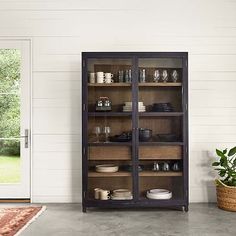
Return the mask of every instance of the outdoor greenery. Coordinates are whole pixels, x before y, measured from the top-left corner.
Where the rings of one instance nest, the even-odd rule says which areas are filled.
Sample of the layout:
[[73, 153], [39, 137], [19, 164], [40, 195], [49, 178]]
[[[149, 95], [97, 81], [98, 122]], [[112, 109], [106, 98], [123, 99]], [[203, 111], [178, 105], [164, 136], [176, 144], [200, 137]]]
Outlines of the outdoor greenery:
[[[20, 99], [19, 95], [20, 87], [20, 51], [16, 49], [2, 49], [0, 52], [0, 138], [5, 138], [20, 137]], [[0, 140], [0, 155], [9, 155], [20, 156], [20, 142], [13, 140], [8, 140]]]
[[19, 183], [20, 181], [20, 158], [15, 156], [0, 156], [0, 183]]
[[221, 180], [225, 185], [230, 186], [235, 186], [236, 188], [236, 146], [234, 147], [228, 151], [228, 149], [220, 150], [216, 149], [216, 152], [219, 158], [220, 158], [219, 161], [212, 163], [212, 166], [216, 167], [215, 170], [217, 170], [219, 175], [222, 179]]

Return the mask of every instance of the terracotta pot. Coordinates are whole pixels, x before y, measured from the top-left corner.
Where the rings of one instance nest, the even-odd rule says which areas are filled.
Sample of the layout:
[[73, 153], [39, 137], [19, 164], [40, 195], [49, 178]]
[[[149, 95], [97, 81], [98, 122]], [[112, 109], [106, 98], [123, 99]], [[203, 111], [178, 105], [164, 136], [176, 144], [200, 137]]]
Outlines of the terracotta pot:
[[216, 183], [217, 200], [217, 204], [219, 208], [228, 211], [235, 211], [236, 213], [236, 187], [228, 186], [223, 183], [219, 180], [217, 180]]

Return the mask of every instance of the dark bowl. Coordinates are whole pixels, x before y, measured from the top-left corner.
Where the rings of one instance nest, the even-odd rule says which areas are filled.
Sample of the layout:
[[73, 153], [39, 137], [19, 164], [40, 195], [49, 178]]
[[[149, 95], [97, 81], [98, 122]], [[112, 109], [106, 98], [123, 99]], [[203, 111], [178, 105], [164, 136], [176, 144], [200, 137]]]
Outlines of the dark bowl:
[[145, 141], [143, 142], [148, 141], [151, 139], [152, 135], [152, 130], [148, 129], [140, 128], [139, 131], [139, 140], [141, 141]]

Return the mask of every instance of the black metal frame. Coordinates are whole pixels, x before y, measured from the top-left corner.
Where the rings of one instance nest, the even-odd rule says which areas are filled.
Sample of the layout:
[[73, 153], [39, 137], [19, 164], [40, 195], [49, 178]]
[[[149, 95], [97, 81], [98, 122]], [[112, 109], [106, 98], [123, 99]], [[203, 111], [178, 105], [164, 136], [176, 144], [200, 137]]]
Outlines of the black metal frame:
[[[86, 212], [86, 207], [115, 208], [151, 207], [162, 207], [179, 208], [188, 212], [189, 198], [189, 176], [188, 169], [189, 162], [188, 157], [189, 153], [188, 146], [188, 52], [83, 52], [82, 55], [82, 126], [82, 192], [82, 198], [83, 212]], [[90, 200], [87, 195], [88, 179], [88, 145], [89, 147], [87, 130], [89, 113], [88, 110], [88, 94], [87, 77], [88, 79], [87, 70], [87, 60], [90, 58], [128, 58], [132, 60], [132, 101], [135, 105], [131, 114], [132, 116], [132, 142], [125, 145], [132, 145], [132, 154], [133, 170], [132, 174], [133, 186], [133, 193], [134, 197], [133, 200], [112, 201]], [[182, 80], [182, 113], [176, 113], [177, 116], [182, 114], [183, 118], [183, 143], [171, 143], [174, 144], [183, 145], [183, 182], [184, 197], [180, 200], [173, 199], [167, 200], [159, 200], [139, 199], [139, 182], [138, 163], [139, 165], [138, 152], [139, 141], [138, 134], [138, 122], [139, 118], [138, 109], [138, 58], [178, 58], [182, 59], [182, 67], [183, 71]], [[119, 143], [114, 143], [113, 145], [119, 145]], [[155, 145], [151, 143], [147, 145]], [[150, 114], [151, 117], [154, 114]]]

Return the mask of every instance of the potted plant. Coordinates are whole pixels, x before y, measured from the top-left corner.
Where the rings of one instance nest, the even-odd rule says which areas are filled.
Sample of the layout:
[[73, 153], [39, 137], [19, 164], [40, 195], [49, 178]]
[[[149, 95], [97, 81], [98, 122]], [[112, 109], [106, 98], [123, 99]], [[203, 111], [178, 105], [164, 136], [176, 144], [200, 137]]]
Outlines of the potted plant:
[[230, 211], [236, 211], [236, 146], [228, 150], [229, 149], [220, 150], [216, 149], [216, 153], [219, 158], [219, 160], [215, 162], [212, 163], [212, 164], [218, 172], [220, 178], [216, 180], [217, 202], [219, 208]]

